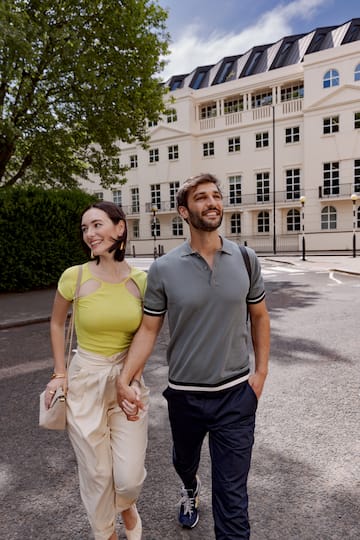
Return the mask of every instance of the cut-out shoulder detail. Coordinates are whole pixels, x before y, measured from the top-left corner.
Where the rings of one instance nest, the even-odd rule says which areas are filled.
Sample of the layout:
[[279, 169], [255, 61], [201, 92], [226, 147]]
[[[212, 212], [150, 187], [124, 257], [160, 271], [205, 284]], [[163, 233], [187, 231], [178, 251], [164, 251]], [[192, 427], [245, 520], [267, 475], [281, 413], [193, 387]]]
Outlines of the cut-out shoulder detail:
[[91, 279], [89, 279], [83, 283], [81, 285], [79, 292], [79, 297], [84, 297], [88, 295], [93, 293], [100, 288], [101, 284], [101, 282], [97, 280], [89, 278]]
[[[97, 279], [91, 278], [86, 281], [82, 283], [79, 291], [79, 297], [84, 297], [89, 295], [95, 292], [100, 288], [102, 283], [107, 283]], [[135, 298], [142, 299], [141, 291], [135, 281], [131, 277], [127, 277], [126, 279], [121, 282], [125, 285], [129, 293], [133, 295]]]
[[134, 296], [139, 299], [141, 299], [141, 292], [138, 286], [134, 280], [130, 277], [126, 279], [125, 282], [126, 287], [130, 293]]

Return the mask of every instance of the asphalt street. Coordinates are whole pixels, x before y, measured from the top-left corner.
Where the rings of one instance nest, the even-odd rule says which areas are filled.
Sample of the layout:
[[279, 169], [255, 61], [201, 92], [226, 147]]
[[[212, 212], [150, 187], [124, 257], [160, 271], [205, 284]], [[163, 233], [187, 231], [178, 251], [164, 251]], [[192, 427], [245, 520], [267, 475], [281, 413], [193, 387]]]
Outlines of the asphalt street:
[[[259, 403], [252, 468], [249, 480], [250, 512], [253, 540], [358, 540], [360, 536], [359, 513], [360, 488], [359, 439], [360, 411], [359, 357], [357, 332], [360, 307], [358, 261], [319, 260], [308, 262], [266, 259], [262, 261], [272, 325], [271, 367], [264, 393]], [[0, 296], [0, 407], [1, 415], [0, 438], [0, 539], [69, 540], [87, 540], [92, 538], [79, 496], [75, 460], [66, 434], [41, 430], [37, 427], [38, 397], [51, 371], [48, 320], [53, 294], [54, 290]], [[198, 526], [192, 531], [181, 530], [176, 523], [176, 504], [179, 498], [179, 482], [171, 464], [171, 440], [165, 402], [161, 394], [166, 385], [167, 371], [165, 353], [168, 336], [166, 324], [145, 370], [146, 381], [151, 390], [149, 441], [147, 460], [148, 475], [138, 504], [144, 526], [143, 540], [214, 539], [211, 506], [210, 462], [207, 445], [204, 445], [200, 470], [203, 486], [201, 497], [201, 518]], [[118, 523], [119, 539], [125, 539], [122, 526]]]

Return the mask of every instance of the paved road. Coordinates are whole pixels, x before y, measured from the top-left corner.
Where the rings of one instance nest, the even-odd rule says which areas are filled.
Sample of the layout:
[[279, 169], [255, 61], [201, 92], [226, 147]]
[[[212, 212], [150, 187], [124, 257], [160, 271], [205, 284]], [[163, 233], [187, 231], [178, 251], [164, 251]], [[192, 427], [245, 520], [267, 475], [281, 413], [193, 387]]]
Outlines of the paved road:
[[[359, 277], [343, 274], [332, 274], [322, 267], [301, 268], [263, 261], [273, 331], [271, 369], [264, 394], [260, 402], [252, 470], [249, 483], [253, 540], [358, 540], [360, 536], [359, 517], [360, 479], [359, 460], [359, 357], [356, 339], [360, 308]], [[51, 366], [47, 323], [4, 329], [0, 333], [1, 364], [0, 377], [0, 516], [4, 540], [30, 539], [39, 540], [88, 540], [91, 536], [78, 493], [75, 461], [66, 435], [39, 430], [37, 426], [38, 394], [47, 379]], [[152, 391], [149, 450], [147, 456], [148, 476], [139, 504], [144, 523], [144, 540], [213, 539], [210, 497], [209, 455], [205, 444], [200, 472], [203, 482], [200, 524], [192, 531], [184, 531], [177, 527], [175, 516], [179, 482], [171, 465], [171, 442], [166, 410], [161, 391], [165, 386], [167, 370], [164, 358], [167, 336], [165, 327], [146, 369], [146, 379]], [[125, 539], [119, 528], [119, 538]]]

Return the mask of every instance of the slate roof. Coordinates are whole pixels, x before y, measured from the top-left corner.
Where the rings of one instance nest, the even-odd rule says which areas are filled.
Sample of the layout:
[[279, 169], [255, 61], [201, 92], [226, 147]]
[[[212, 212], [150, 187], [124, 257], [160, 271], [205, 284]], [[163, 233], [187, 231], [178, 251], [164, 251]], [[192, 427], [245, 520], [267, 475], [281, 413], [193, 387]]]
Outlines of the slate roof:
[[302, 62], [305, 55], [327, 49], [340, 46], [360, 39], [360, 18], [354, 18], [341, 25], [322, 27], [317, 28], [308, 33], [287, 36], [274, 43], [254, 47], [242, 54], [225, 57], [215, 64], [196, 67], [191, 73], [172, 76], [165, 84], [171, 91], [181, 88], [189, 87], [195, 90], [223, 83], [232, 80], [257, 74]]

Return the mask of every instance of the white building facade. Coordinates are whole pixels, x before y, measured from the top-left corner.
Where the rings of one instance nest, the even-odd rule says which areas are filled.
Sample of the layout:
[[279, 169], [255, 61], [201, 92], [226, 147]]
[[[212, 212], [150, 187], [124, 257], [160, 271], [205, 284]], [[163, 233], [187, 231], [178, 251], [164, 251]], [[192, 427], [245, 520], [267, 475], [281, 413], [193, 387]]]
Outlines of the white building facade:
[[342, 25], [317, 29], [307, 34], [286, 37], [274, 44], [253, 48], [242, 55], [224, 58], [214, 66], [199, 66], [190, 74], [175, 76], [168, 81], [167, 113], [156, 126], [149, 126], [151, 136], [148, 149], [144, 150], [140, 145], [121, 145], [121, 163], [128, 165], [127, 183], [109, 190], [102, 189], [95, 178], [83, 187], [106, 200], [113, 200], [124, 208], [129, 224], [129, 250], [138, 255], [152, 254], [154, 249], [167, 251], [187, 237], [187, 226], [177, 215], [175, 201], [176, 191], [186, 178], [201, 173], [210, 172], [220, 179], [224, 196], [224, 216], [221, 233], [227, 237], [252, 247], [258, 252], [301, 251], [305, 237], [307, 251], [353, 250], [353, 239], [360, 226], [360, 19], [353, 19]]

